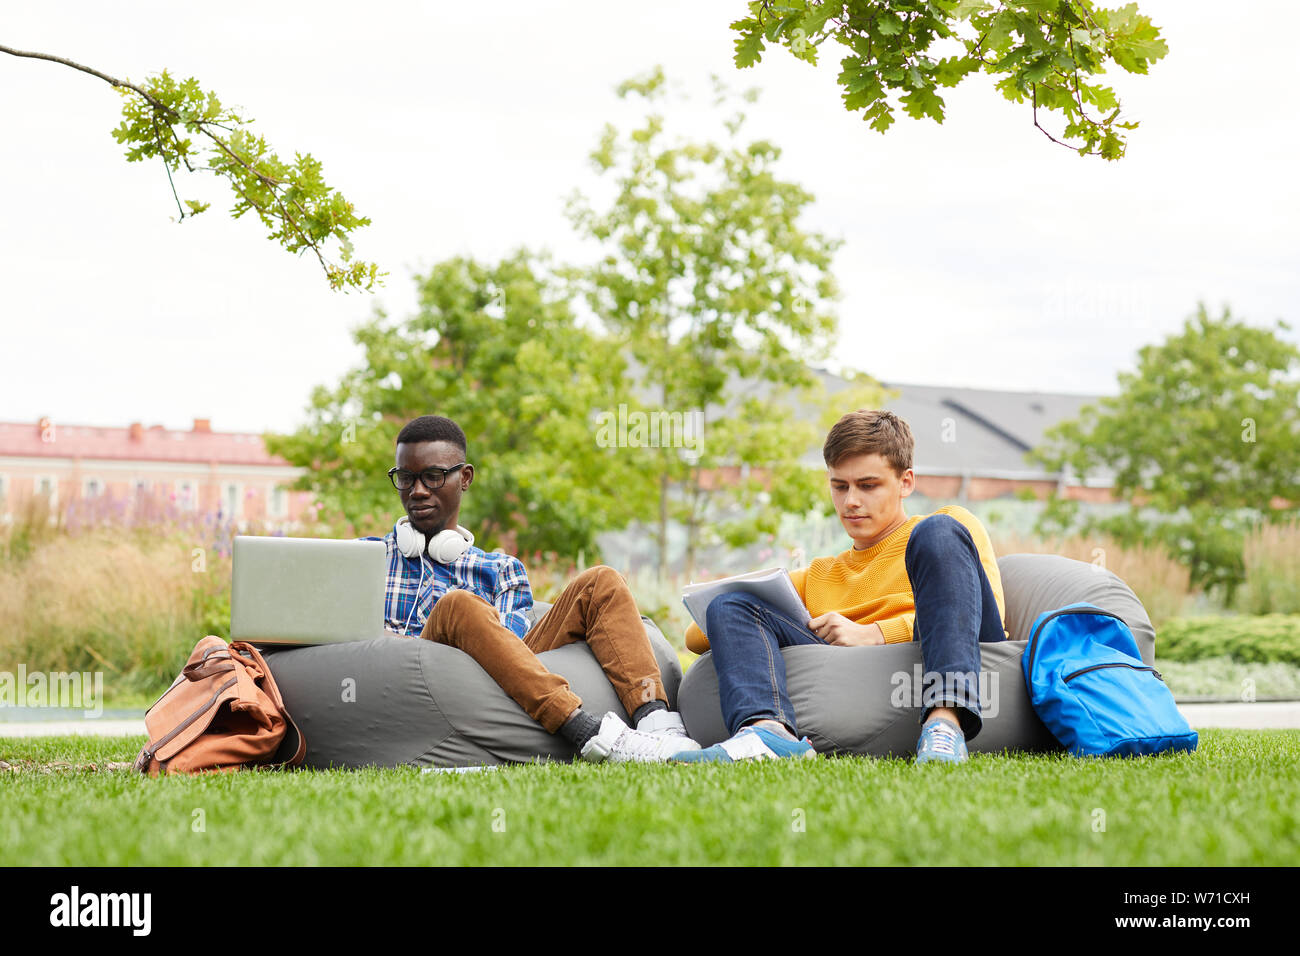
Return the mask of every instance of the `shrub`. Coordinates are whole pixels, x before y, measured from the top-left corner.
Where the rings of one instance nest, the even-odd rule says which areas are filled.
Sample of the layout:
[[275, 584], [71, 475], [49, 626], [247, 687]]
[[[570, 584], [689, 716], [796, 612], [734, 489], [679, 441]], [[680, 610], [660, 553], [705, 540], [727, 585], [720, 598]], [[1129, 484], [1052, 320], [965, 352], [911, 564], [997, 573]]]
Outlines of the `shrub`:
[[1254, 663], [1280, 662], [1300, 665], [1300, 615], [1269, 614], [1257, 616], [1180, 618], [1168, 621], [1157, 632], [1156, 651], [1157, 659], [1189, 661], [1226, 655], [1239, 662]]
[[1202, 699], [1236, 702], [1273, 699], [1300, 700], [1300, 666], [1280, 662], [1248, 663], [1237, 661], [1226, 655], [1192, 661], [1170, 660], [1161, 656], [1157, 661], [1157, 667], [1165, 682], [1177, 700]]

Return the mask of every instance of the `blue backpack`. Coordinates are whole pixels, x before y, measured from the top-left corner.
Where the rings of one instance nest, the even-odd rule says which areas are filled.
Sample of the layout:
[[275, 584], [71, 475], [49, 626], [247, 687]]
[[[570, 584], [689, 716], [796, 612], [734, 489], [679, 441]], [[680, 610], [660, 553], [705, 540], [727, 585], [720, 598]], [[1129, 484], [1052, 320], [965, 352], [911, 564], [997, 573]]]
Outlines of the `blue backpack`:
[[1176, 707], [1174, 697], [1155, 668], [1144, 664], [1132, 633], [1119, 616], [1083, 601], [1041, 614], [1034, 623], [1022, 662], [1026, 683], [1035, 712], [1060, 742], [1075, 756], [1136, 756], [1174, 750], [1194, 751], [1199, 739]]

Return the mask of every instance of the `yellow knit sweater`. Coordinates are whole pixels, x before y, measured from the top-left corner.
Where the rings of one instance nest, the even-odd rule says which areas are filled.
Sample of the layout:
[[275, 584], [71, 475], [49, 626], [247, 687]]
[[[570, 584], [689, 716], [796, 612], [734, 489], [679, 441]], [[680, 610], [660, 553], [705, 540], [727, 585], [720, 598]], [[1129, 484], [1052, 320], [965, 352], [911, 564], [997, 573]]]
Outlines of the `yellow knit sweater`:
[[[834, 611], [859, 624], [878, 623], [887, 644], [912, 641], [915, 612], [914, 596], [905, 566], [905, 552], [912, 530], [928, 515], [911, 516], [884, 540], [865, 550], [848, 550], [836, 556], [815, 559], [808, 568], [791, 572], [791, 578], [811, 617]], [[934, 514], [948, 514], [970, 530], [992, 589], [1000, 613], [1005, 623], [1005, 604], [999, 570], [988, 534], [977, 517], [963, 506], [940, 507]], [[686, 647], [697, 654], [709, 649], [707, 638], [693, 622], [686, 633]]]

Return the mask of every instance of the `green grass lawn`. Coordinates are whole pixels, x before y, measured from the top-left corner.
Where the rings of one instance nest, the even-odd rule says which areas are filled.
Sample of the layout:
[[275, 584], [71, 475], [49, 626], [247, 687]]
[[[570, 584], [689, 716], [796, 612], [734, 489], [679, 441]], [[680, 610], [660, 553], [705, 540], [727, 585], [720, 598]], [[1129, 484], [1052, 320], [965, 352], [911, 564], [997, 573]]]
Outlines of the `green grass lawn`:
[[106, 761], [131, 761], [144, 738], [0, 738], [0, 757], [14, 769], [0, 771], [0, 865], [410, 865], [729, 864], [752, 865], [1300, 865], [1300, 731], [1205, 730], [1194, 754], [1107, 761], [1050, 756], [976, 756], [964, 767], [916, 766], [909, 761], [848, 758], [719, 766], [531, 765], [473, 774], [421, 774], [415, 769], [244, 774], [155, 779], [101, 768]]

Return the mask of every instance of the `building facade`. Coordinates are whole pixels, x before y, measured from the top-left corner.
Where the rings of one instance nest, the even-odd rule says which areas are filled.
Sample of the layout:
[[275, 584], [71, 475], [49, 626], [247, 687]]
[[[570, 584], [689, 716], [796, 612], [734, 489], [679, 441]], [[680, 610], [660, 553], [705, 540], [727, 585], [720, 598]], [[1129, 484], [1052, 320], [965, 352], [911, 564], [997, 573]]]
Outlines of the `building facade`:
[[0, 422], [0, 521], [10, 522], [35, 499], [43, 497], [56, 512], [72, 503], [104, 498], [127, 503], [128, 507], [156, 512], [174, 506], [177, 511], [217, 514], [243, 527], [255, 521], [277, 529], [291, 529], [313, 505], [313, 495], [287, 488], [303, 471], [266, 451], [261, 434], [212, 431], [209, 419], [195, 419], [189, 431], [133, 423], [127, 427], [98, 427], [56, 422], [44, 417], [36, 422]]

